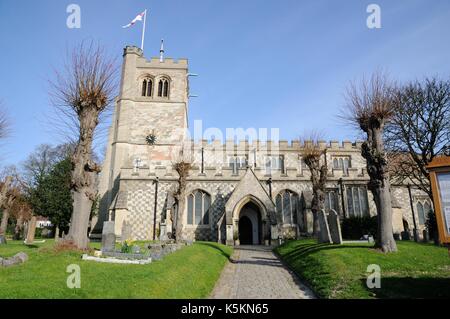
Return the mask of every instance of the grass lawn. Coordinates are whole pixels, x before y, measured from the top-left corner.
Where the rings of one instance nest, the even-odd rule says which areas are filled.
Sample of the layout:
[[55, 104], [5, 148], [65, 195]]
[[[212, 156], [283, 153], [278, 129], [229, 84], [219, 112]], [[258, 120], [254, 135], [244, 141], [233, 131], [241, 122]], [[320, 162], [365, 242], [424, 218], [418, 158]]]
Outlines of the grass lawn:
[[[9, 257], [21, 251], [28, 254], [29, 260], [22, 265], [6, 268], [0, 268], [0, 298], [153, 298], [157, 299], [206, 298], [212, 290], [223, 268], [232, 252], [232, 248], [214, 243], [198, 242], [167, 256], [161, 261], [156, 261], [147, 265], [129, 265], [107, 264], [81, 260], [81, 254], [76, 252], [56, 252], [52, 249], [54, 242], [49, 240], [44, 244], [38, 244], [26, 247], [23, 242], [9, 241], [7, 245], [0, 246], [0, 257]], [[65, 271], [69, 264], [76, 264], [80, 266], [81, 272], [81, 289], [69, 289], [66, 284], [67, 278], [70, 274]], [[93, 243], [90, 247], [99, 248], [100, 243]]]
[[[318, 244], [312, 240], [290, 241], [277, 248], [276, 252], [293, 268], [295, 272], [309, 284], [321, 298], [450, 298], [450, 260], [447, 249], [429, 244], [423, 244], [402, 241], [397, 243], [399, 251], [393, 254], [385, 255], [371, 248], [370, 244], [354, 244], [336, 245]], [[367, 266], [375, 263], [381, 267], [381, 289], [369, 289], [366, 285], [367, 275]]]

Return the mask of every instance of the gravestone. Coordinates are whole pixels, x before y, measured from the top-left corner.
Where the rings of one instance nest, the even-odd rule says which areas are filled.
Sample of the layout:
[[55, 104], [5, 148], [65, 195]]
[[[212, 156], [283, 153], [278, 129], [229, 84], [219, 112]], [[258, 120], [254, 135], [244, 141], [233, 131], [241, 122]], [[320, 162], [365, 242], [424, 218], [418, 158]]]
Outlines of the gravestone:
[[166, 224], [164, 223], [160, 223], [160, 241], [164, 241], [168, 239], [166, 228]]
[[131, 240], [132, 238], [132, 225], [126, 221], [124, 221], [122, 225], [121, 241]]
[[328, 216], [328, 219], [329, 229], [332, 241], [335, 244], [342, 244], [342, 237], [340, 224], [339, 217], [336, 211], [332, 210], [331, 211]]
[[318, 214], [319, 224], [320, 229], [319, 233], [318, 238], [319, 243], [332, 243], [329, 226], [328, 223], [326, 214], [324, 210], [320, 210], [317, 214]]
[[136, 245], [133, 245], [132, 248], [132, 254], [139, 254], [141, 253], [141, 249], [140, 246]]
[[427, 230], [423, 230], [423, 241], [426, 242], [426, 243], [430, 241], [430, 239], [429, 232]]
[[115, 247], [116, 238], [114, 230], [115, 225], [114, 222], [104, 222], [103, 226], [102, 237], [102, 251], [107, 252], [109, 252], [114, 251]]
[[0, 245], [5, 244], [7, 244], [6, 237], [4, 235], [0, 235]]
[[35, 236], [36, 226], [36, 224], [37, 220], [35, 216], [32, 216], [31, 220], [28, 223], [28, 228], [27, 235], [25, 243], [29, 245], [33, 244]]

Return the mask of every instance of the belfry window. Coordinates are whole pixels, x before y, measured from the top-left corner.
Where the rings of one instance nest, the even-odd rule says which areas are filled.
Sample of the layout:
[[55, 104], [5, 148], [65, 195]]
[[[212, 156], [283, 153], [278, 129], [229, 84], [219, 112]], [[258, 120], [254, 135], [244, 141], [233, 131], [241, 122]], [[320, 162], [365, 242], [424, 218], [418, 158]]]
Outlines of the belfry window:
[[197, 190], [188, 196], [188, 204], [187, 225], [209, 225], [209, 211], [211, 204], [211, 198], [209, 194], [200, 190]]
[[146, 97], [151, 97], [153, 94], [153, 81], [150, 79], [144, 79], [142, 83], [142, 91], [141, 96]]
[[160, 79], [158, 83], [158, 97], [169, 97], [169, 89], [170, 91], [169, 85], [169, 81], [166, 79]]
[[142, 96], [146, 96], [147, 84], [147, 80], [144, 79], [142, 86]]

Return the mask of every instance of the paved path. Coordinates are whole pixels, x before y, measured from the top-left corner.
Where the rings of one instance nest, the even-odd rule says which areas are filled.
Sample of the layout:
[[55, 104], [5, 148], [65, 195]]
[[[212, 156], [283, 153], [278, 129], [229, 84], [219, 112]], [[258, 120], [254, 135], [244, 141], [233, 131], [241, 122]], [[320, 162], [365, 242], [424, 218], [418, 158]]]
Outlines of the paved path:
[[314, 298], [314, 294], [305, 286], [299, 282], [298, 278], [280, 262], [276, 255], [272, 252], [270, 247], [260, 246], [241, 246], [236, 248], [231, 262], [226, 265], [210, 297], [214, 299], [305, 299]]

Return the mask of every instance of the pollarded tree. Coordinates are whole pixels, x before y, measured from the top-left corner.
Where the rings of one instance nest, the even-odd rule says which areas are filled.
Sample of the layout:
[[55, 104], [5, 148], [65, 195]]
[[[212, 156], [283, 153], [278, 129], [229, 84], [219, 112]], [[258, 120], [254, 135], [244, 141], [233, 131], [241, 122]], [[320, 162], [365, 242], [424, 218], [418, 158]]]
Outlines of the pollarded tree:
[[313, 134], [308, 138], [303, 141], [304, 147], [302, 155], [305, 163], [308, 167], [311, 174], [311, 179], [313, 191], [312, 207], [311, 208], [313, 215], [313, 234], [316, 238], [320, 230], [319, 225], [318, 212], [325, 209], [325, 196], [328, 167], [325, 159], [326, 153], [326, 149], [319, 146], [319, 139], [315, 137], [317, 135]]
[[376, 239], [376, 247], [380, 249], [385, 253], [397, 251], [397, 246], [393, 236], [392, 215], [392, 208], [387, 157], [385, 151], [383, 136], [386, 124], [393, 117], [395, 106], [393, 99], [393, 84], [388, 80], [387, 76], [379, 72], [373, 74], [370, 80], [363, 79], [359, 85], [352, 82], [348, 88], [346, 96], [347, 100], [347, 112], [342, 116], [360, 129], [366, 134], [366, 140], [362, 145], [362, 155], [365, 159], [367, 163], [367, 171], [370, 177], [368, 187], [373, 195], [377, 210], [378, 222], [378, 235]]
[[56, 78], [52, 83], [54, 103], [57, 112], [63, 115], [67, 115], [72, 121], [66, 121], [77, 125], [78, 137], [74, 153], [71, 159], [72, 163], [72, 171], [71, 188], [73, 196], [73, 209], [69, 233], [66, 238], [79, 248], [85, 250], [88, 246], [88, 228], [91, 209], [97, 193], [95, 182], [96, 176], [101, 170], [100, 166], [93, 161], [93, 152], [92, 147], [95, 131], [99, 123], [101, 115], [107, 110], [113, 100], [115, 91], [117, 85], [116, 81], [117, 69], [113, 60], [107, 57], [103, 49], [91, 43], [90, 45], [81, 44], [73, 50], [70, 61], [66, 65], [63, 73], [56, 73]]
[[191, 149], [182, 144], [179, 154], [176, 154], [174, 159], [173, 168], [178, 174], [178, 185], [176, 193], [174, 194], [178, 204], [177, 213], [175, 220], [175, 238], [177, 242], [182, 241], [183, 239], [183, 221], [185, 220], [186, 200], [186, 193], [187, 179], [192, 168], [192, 162]]

